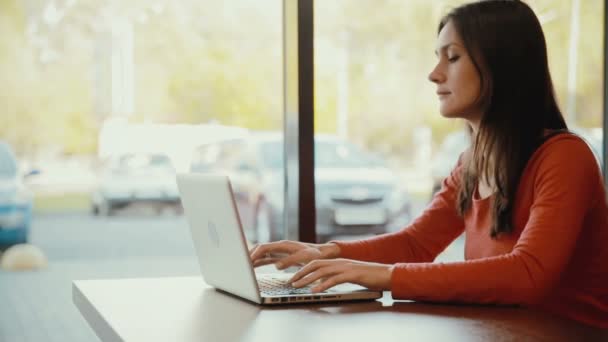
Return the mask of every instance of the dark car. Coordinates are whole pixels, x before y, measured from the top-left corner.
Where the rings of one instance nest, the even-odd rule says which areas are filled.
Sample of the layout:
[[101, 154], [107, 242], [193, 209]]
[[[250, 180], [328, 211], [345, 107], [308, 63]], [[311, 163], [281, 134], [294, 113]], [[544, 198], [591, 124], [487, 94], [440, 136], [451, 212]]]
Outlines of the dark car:
[[91, 196], [92, 213], [96, 215], [112, 215], [116, 210], [134, 203], [143, 203], [154, 204], [159, 211], [164, 206], [179, 207], [179, 196], [175, 179], [175, 171], [169, 157], [160, 153], [130, 153], [111, 158], [101, 172], [98, 183]]
[[[408, 195], [400, 186], [394, 174], [381, 159], [360, 149], [355, 145], [332, 136], [315, 136], [315, 163], [317, 235], [322, 242], [335, 235], [378, 234], [403, 226], [410, 218], [410, 200]], [[196, 149], [191, 168], [191, 172], [219, 172], [230, 176], [240, 216], [248, 237], [251, 241], [264, 242], [284, 238], [283, 219], [284, 192], [283, 187], [284, 152], [282, 135], [278, 133], [254, 133], [245, 138], [226, 141], [220, 143], [201, 146]]]

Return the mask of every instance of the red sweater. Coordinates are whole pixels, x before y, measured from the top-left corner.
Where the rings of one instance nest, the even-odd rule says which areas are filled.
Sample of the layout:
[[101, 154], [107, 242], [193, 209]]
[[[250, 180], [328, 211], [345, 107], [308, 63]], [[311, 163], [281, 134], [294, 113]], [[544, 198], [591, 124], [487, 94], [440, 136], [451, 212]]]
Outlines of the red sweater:
[[[492, 196], [484, 199], [474, 198], [471, 208], [463, 218], [457, 215], [455, 202], [461, 169], [458, 164], [421, 216], [400, 231], [359, 241], [337, 242], [341, 250], [341, 257], [396, 265], [392, 274], [391, 289], [393, 298], [441, 302], [520, 304], [538, 308], [592, 325], [608, 328], [608, 211], [602, 175], [595, 157], [585, 142], [572, 134], [560, 134], [549, 139], [532, 155], [522, 175], [513, 208], [514, 228], [511, 234], [502, 234], [496, 239], [490, 238], [491, 210]], [[434, 258], [464, 231], [465, 235], [465, 262], [433, 263]]]

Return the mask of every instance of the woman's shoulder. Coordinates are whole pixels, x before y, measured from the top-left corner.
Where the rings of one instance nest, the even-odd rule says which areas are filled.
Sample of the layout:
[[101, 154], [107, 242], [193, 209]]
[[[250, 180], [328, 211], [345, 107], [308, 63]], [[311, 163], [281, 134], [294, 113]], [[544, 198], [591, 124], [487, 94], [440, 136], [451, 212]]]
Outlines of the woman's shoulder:
[[571, 131], [565, 130], [556, 130], [552, 131], [546, 131], [544, 139], [539, 149], [539, 152], [556, 151], [566, 153], [571, 151], [575, 153], [575, 151], [593, 155], [594, 153], [588, 141], [579, 135]]
[[571, 167], [588, 168], [594, 171], [600, 168], [598, 159], [589, 142], [577, 134], [569, 131], [553, 131], [545, 135], [545, 139], [532, 156], [530, 161], [537, 163], [539, 167], [553, 167], [565, 164]]
[[546, 195], [545, 199], [556, 199], [567, 202], [572, 198], [577, 201], [588, 200], [590, 204], [604, 199], [604, 183], [600, 165], [590, 146], [581, 136], [568, 132], [555, 135], [545, 140], [532, 156], [522, 175], [522, 180], [530, 186], [529, 191], [540, 198]]

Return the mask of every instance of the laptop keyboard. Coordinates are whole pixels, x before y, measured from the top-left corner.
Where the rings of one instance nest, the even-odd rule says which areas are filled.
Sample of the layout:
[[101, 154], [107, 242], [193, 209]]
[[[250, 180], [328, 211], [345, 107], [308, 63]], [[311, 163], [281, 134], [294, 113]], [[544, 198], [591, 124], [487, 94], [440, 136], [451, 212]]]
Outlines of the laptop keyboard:
[[280, 295], [303, 294], [310, 294], [313, 286], [309, 285], [301, 288], [296, 288], [290, 285], [287, 281], [283, 279], [267, 277], [258, 278], [258, 284], [261, 292], [266, 295], [275, 296]]

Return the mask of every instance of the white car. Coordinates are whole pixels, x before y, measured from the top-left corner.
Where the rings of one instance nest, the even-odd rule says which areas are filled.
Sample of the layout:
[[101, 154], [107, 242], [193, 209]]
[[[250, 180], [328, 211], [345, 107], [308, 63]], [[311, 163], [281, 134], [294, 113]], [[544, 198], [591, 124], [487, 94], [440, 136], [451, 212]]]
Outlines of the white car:
[[[335, 236], [370, 234], [380, 234], [399, 229], [409, 222], [411, 215], [411, 202], [408, 191], [401, 186], [397, 177], [382, 159], [339, 137], [328, 135], [315, 135], [316, 232], [319, 241], [326, 241]], [[283, 135], [279, 132], [253, 132], [247, 138], [228, 140], [220, 143], [204, 145], [196, 149], [191, 168], [191, 172], [216, 172], [229, 175], [242, 223], [250, 240], [260, 243], [278, 240], [284, 237], [283, 211], [284, 203], [284, 158]]]
[[132, 153], [123, 155], [113, 158], [101, 173], [96, 189], [92, 192], [92, 212], [96, 215], [112, 215], [116, 210], [137, 202], [154, 203], [158, 209], [165, 205], [179, 206], [179, 195], [175, 179], [175, 171], [168, 156], [163, 154], [145, 153]]

